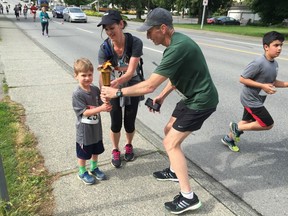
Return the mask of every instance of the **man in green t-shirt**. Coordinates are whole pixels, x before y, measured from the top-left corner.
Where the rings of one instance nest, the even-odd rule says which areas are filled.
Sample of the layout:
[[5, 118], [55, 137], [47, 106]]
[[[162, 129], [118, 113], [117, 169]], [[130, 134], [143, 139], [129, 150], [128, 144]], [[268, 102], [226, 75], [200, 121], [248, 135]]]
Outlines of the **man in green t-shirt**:
[[153, 175], [157, 180], [164, 180], [179, 181], [181, 192], [170, 202], [164, 204], [166, 209], [175, 214], [179, 214], [189, 210], [193, 210], [200, 207], [201, 203], [196, 194], [192, 192], [189, 181], [188, 170], [185, 156], [181, 148], [181, 144], [186, 137], [194, 131], [199, 130], [204, 122], [216, 109], [218, 102], [218, 94], [209, 72], [205, 58], [199, 46], [189, 37], [174, 30], [172, 16], [170, 12], [162, 8], [155, 8], [148, 14], [144, 24], [137, 30], [142, 31], [147, 31], [147, 38], [153, 41], [156, 46], [160, 44], [166, 47], [160, 64], [148, 79], [136, 85], [120, 89], [116, 89], [108, 87], [102, 87], [102, 98], [112, 98], [126, 96], [137, 96], [150, 93], [152, 92], [165, 81], [168, 80], [167, 85], [157, 97], [153, 99], [153, 104], [157, 103], [162, 104], [165, 98], [175, 89], [183, 98], [177, 104], [168, 123], [164, 128], [165, 136], [163, 140], [163, 144], [170, 160], [170, 167], [162, 171], [154, 172]]

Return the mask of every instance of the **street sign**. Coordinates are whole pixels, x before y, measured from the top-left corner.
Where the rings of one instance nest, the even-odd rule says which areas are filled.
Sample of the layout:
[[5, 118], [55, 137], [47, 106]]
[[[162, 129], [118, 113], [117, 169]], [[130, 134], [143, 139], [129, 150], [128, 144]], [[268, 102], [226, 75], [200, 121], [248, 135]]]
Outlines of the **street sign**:
[[203, 0], [203, 6], [207, 6], [208, 4], [208, 0]]

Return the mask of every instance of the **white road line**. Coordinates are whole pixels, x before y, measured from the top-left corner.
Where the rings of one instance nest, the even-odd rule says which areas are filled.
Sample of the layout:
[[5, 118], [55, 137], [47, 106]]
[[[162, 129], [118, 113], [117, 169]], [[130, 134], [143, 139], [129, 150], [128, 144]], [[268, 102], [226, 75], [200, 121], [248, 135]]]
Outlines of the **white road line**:
[[75, 28], [77, 29], [85, 32], [92, 33], [90, 34], [94, 33], [94, 32], [83, 29], [79, 28]]
[[164, 52], [156, 49], [154, 49], [147, 47], [143, 46], [143, 48], [157, 52], [162, 53]]
[[229, 42], [241, 44], [250, 45], [260, 47], [262, 47], [262, 45], [245, 42], [242, 42], [234, 40], [229, 40], [225, 39], [215, 38], [214, 40], [222, 41], [227, 42]]

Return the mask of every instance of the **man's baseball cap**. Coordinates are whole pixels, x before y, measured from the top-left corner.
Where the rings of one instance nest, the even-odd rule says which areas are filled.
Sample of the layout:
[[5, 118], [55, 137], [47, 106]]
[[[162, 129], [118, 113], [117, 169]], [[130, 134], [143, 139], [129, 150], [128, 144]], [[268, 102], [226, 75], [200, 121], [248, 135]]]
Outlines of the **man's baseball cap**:
[[143, 32], [148, 30], [154, 26], [159, 26], [163, 24], [164, 24], [168, 26], [172, 26], [173, 21], [172, 14], [167, 10], [163, 8], [158, 7], [150, 11], [147, 15], [147, 17], [145, 21], [142, 26], [137, 29], [137, 31]]
[[96, 26], [98, 27], [102, 25], [111, 25], [115, 23], [119, 23], [122, 19], [122, 16], [121, 16], [119, 11], [113, 10], [107, 10], [109, 11], [105, 12], [100, 23]]

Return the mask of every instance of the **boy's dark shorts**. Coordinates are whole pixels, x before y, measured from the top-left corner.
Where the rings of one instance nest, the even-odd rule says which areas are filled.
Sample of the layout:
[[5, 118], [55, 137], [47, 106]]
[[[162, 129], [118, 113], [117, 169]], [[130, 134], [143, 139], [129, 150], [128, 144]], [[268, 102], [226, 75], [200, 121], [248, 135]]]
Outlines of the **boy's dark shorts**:
[[87, 160], [91, 159], [92, 155], [94, 154], [98, 155], [104, 152], [104, 146], [102, 141], [99, 141], [98, 143], [85, 146], [80, 144], [76, 142], [76, 150], [77, 158], [85, 160]]
[[181, 102], [178, 102], [171, 116], [176, 118], [176, 121], [174, 122], [172, 127], [176, 130], [182, 132], [199, 130], [202, 126], [204, 122], [212, 113], [216, 111], [216, 107], [204, 110], [196, 110], [190, 109], [185, 105], [183, 101], [179, 101]]
[[274, 121], [272, 117], [268, 111], [265, 107], [264, 105], [263, 107], [255, 108], [244, 107], [244, 110], [242, 120], [245, 121], [257, 121], [262, 127], [266, 127], [270, 126], [274, 124]]

